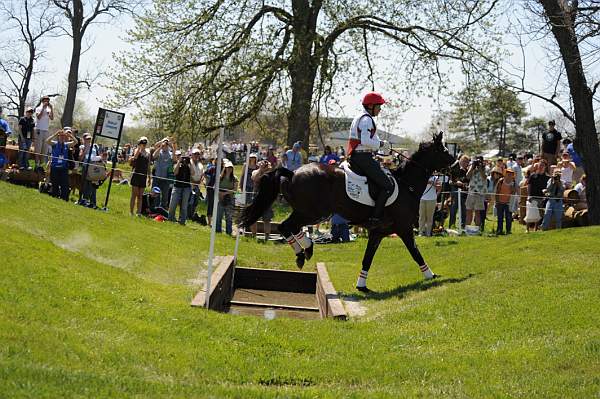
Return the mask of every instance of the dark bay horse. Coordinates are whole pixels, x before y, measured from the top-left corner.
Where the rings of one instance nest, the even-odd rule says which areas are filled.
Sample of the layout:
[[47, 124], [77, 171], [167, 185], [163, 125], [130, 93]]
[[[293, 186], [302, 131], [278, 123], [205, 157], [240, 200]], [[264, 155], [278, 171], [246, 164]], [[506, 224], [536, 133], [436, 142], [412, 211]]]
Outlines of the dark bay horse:
[[[306, 259], [310, 259], [313, 253], [313, 243], [302, 231], [303, 226], [316, 224], [336, 213], [348, 220], [351, 225], [365, 225], [372, 211], [372, 207], [355, 202], [346, 194], [344, 170], [335, 166], [312, 163], [305, 165], [293, 172], [281, 167], [266, 173], [259, 182], [258, 193], [252, 204], [245, 208], [240, 218], [240, 223], [247, 228], [257, 221], [281, 192], [293, 210], [290, 216], [280, 224], [279, 230], [296, 252], [296, 264], [302, 268]], [[443, 132], [433, 136], [432, 142], [421, 143], [418, 150], [408, 159], [403, 168], [398, 169], [392, 173], [399, 187], [398, 198], [384, 209], [383, 222], [381, 226], [369, 229], [368, 242], [362, 262], [362, 268], [357, 288], [362, 291], [369, 291], [366, 287], [366, 277], [376, 251], [382, 239], [394, 232], [400, 237], [426, 279], [436, 277], [424, 261], [414, 241], [413, 225], [418, 215], [420, 200], [432, 172], [447, 170], [455, 160], [443, 144], [442, 139]]]

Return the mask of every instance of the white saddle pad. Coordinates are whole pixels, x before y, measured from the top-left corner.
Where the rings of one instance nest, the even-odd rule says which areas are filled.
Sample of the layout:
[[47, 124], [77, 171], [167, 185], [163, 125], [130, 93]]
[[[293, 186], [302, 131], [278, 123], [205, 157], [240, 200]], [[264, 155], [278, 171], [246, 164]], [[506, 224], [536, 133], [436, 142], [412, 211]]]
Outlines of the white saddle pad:
[[[370, 206], [375, 206], [375, 200], [370, 196], [367, 181], [367, 177], [358, 175], [351, 170], [348, 162], [344, 161], [339, 166], [345, 171], [345, 186], [347, 195], [353, 200], [362, 204]], [[396, 180], [392, 178], [394, 188], [392, 194], [386, 202], [386, 206], [390, 205], [397, 199], [398, 193], [398, 186]], [[389, 176], [391, 176], [390, 170], [383, 169], [384, 173]]]

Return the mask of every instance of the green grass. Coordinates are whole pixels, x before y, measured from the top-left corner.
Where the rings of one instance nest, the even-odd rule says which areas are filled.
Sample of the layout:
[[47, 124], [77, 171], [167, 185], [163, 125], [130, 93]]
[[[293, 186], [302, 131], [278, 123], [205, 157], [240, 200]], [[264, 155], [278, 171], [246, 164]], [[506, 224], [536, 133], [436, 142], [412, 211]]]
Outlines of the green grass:
[[[317, 247], [307, 269], [313, 269], [316, 261], [325, 261], [336, 289], [354, 297], [365, 309], [365, 314], [345, 322], [282, 319], [268, 320], [210, 312], [189, 307], [207, 258], [209, 229], [196, 225], [182, 226], [127, 216], [129, 188], [114, 186], [108, 214], [79, 207], [0, 182], [0, 225], [2, 232], [0, 279], [0, 397], [14, 398], [25, 397], [244, 397], [497, 397], [584, 398], [600, 396], [600, 227], [583, 228], [524, 235], [518, 227], [513, 236], [418, 239], [419, 246], [432, 269], [444, 278], [425, 283], [399, 239], [389, 238], [383, 241], [369, 276], [370, 287], [378, 292], [365, 297], [352, 290], [366, 241]], [[241, 265], [293, 268], [294, 255], [286, 245], [259, 244], [244, 238], [239, 250]], [[221, 235], [217, 239], [216, 254], [232, 254], [234, 239]]]

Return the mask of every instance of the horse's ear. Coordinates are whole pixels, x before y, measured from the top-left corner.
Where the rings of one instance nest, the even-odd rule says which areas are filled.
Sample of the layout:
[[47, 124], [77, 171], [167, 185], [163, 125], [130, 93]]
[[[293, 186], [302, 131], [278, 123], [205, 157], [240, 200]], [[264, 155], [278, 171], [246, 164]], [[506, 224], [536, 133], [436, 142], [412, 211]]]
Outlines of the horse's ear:
[[443, 132], [441, 131], [440, 130], [439, 134], [435, 134], [433, 135], [433, 139], [434, 143], [438, 144], [442, 143], [443, 136]]

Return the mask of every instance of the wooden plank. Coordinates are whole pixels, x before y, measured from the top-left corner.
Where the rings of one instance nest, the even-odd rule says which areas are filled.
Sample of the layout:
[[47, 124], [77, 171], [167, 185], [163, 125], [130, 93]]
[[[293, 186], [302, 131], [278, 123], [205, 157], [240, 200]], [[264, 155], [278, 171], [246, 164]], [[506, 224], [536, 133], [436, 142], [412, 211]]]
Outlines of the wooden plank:
[[347, 314], [343, 306], [342, 302], [330, 279], [324, 263], [317, 263], [317, 298], [320, 304], [321, 312], [327, 316], [325, 317], [332, 317], [338, 320], [347, 320]]
[[[225, 304], [229, 301], [232, 290], [232, 281], [234, 265], [234, 260], [233, 256], [223, 256], [214, 258], [216, 266], [211, 278], [210, 297], [209, 308], [213, 310], [222, 310], [225, 308]], [[206, 290], [200, 290], [191, 302], [191, 306], [196, 307], [205, 307]]]
[[236, 267], [234, 286], [236, 288], [248, 288], [264, 290], [293, 292], [306, 293], [315, 293], [317, 276], [315, 272], [303, 272], [282, 270], [264, 269]]
[[255, 302], [237, 301], [233, 300], [229, 302], [230, 305], [258, 307], [275, 308], [285, 309], [292, 310], [311, 311], [318, 312], [320, 308], [312, 307], [299, 306], [280, 304], [272, 304], [260, 302]]

